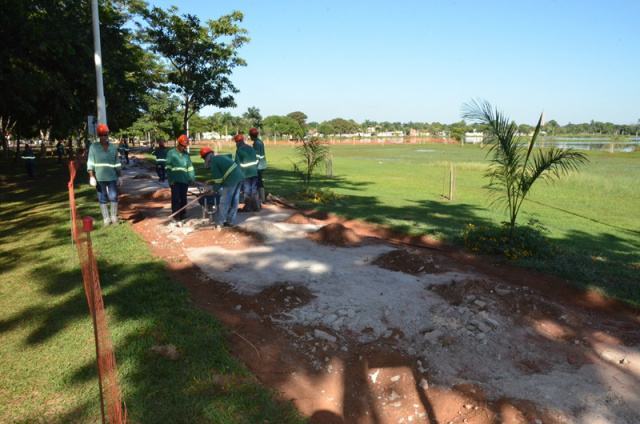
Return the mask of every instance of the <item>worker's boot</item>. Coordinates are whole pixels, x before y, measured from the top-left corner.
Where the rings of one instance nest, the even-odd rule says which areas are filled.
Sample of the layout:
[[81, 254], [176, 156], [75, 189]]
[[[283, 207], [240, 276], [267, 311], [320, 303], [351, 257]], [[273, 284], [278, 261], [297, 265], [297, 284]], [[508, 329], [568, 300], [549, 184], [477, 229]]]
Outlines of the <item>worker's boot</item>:
[[252, 197], [252, 211], [259, 212], [261, 211], [261, 205], [260, 201], [259, 196], [258, 194], [254, 194]]
[[264, 188], [258, 188], [258, 192], [260, 201], [260, 203], [264, 204], [266, 203], [265, 190]]
[[103, 217], [104, 227], [104, 228], [108, 227], [111, 223], [109, 213], [109, 209], [107, 204], [100, 204], [100, 209]]
[[119, 225], [118, 214], [118, 206], [117, 202], [111, 202], [110, 206], [111, 216], [111, 223], [114, 227]]

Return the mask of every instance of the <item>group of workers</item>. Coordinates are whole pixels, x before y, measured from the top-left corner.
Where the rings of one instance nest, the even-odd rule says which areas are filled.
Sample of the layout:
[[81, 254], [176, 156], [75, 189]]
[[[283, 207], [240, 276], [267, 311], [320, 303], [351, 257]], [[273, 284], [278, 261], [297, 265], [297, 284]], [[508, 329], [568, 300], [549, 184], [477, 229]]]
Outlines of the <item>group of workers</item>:
[[[25, 144], [24, 149], [21, 155], [21, 159], [25, 165], [27, 176], [29, 180], [35, 180], [35, 172], [36, 156], [33, 150], [29, 144]], [[64, 145], [61, 140], [58, 140], [55, 152], [58, 157], [58, 165], [64, 165], [63, 161], [63, 157], [65, 152]]]
[[[244, 204], [243, 211], [260, 211], [262, 203], [266, 201], [262, 176], [267, 166], [264, 144], [258, 137], [259, 133], [256, 128], [252, 128], [249, 133], [254, 146], [247, 145], [244, 135], [239, 134], [235, 136], [236, 150], [235, 154], [215, 155], [211, 148], [205, 147], [200, 150], [200, 155], [204, 161], [204, 167], [210, 170], [212, 179], [206, 182], [211, 185], [211, 192], [219, 197], [218, 213], [214, 228], [219, 231], [226, 226], [233, 226], [240, 202], [240, 192], [244, 192]], [[109, 130], [105, 123], [97, 126], [98, 141], [90, 146], [87, 165], [91, 185], [96, 188], [105, 227], [118, 225], [118, 189], [122, 182], [121, 172], [122, 168], [118, 153], [122, 149], [109, 142]], [[171, 189], [171, 205], [173, 220], [185, 220], [186, 211], [188, 187], [195, 184], [195, 172], [188, 150], [190, 139], [185, 135], [181, 135], [177, 141], [176, 147], [167, 151], [162, 141], [152, 153], [156, 158], [156, 170], [160, 182], [168, 181]]]
[[[252, 128], [249, 133], [254, 146], [247, 145], [243, 133], [235, 136], [236, 150], [235, 154], [215, 155], [211, 147], [203, 147], [200, 151], [200, 155], [204, 162], [204, 168], [210, 170], [212, 179], [206, 182], [212, 184], [211, 191], [219, 197], [218, 213], [214, 228], [218, 230], [226, 226], [233, 226], [240, 201], [241, 191], [244, 196], [244, 206], [242, 211], [260, 211], [262, 204], [266, 201], [262, 176], [264, 170], [267, 166], [264, 145], [258, 136], [259, 132], [256, 128]], [[161, 182], [167, 179], [171, 188], [171, 196], [172, 214], [177, 214], [177, 219], [182, 220], [186, 217], [187, 196], [189, 184], [195, 184], [195, 172], [189, 154], [186, 150], [189, 145], [189, 139], [185, 134], [178, 138], [177, 148], [166, 151], [162, 142], [152, 153], [156, 156], [156, 171]]]

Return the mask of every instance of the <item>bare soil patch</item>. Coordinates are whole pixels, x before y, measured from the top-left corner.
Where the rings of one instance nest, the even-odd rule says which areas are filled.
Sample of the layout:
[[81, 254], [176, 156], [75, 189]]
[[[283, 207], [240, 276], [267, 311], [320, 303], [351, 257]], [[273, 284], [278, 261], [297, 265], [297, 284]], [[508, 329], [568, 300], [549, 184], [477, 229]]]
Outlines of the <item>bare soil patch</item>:
[[[630, 390], [640, 386], [636, 356], [620, 356], [627, 352], [637, 352], [640, 340], [638, 311], [592, 293], [581, 292], [560, 279], [517, 268], [504, 261], [477, 258], [424, 237], [407, 237], [372, 225], [296, 209], [283, 223], [323, 225], [321, 229], [306, 236], [321, 245], [347, 256], [356, 249], [343, 247], [393, 240], [393, 248], [371, 261], [377, 268], [419, 278], [423, 275], [443, 276], [455, 271], [465, 276], [426, 288], [425, 299], [437, 296], [444, 302], [425, 304], [423, 315], [410, 325], [424, 325], [417, 333], [414, 327], [390, 325], [390, 331], [374, 340], [366, 340], [369, 329], [336, 331], [330, 323], [291, 321], [291, 314], [314, 301], [318, 293], [296, 282], [280, 281], [252, 295], [240, 293], [231, 286], [214, 280], [190, 261], [185, 249], [215, 245], [236, 252], [268, 243], [261, 234], [235, 227], [216, 232], [204, 227], [179, 238], [168, 238], [157, 227], [164, 221], [153, 214], [161, 195], [138, 196], [129, 192], [122, 200], [121, 214], [146, 241], [155, 255], [163, 259], [174, 278], [191, 292], [194, 305], [218, 317], [230, 330], [229, 345], [261, 382], [277, 391], [282, 400], [291, 400], [314, 423], [352, 423], [365, 424], [421, 422], [430, 423], [640, 423], [637, 393], [622, 394], [620, 390], [589, 391], [590, 383], [596, 388], [596, 376], [583, 376], [592, 366], [605, 364]], [[573, 408], [562, 397], [574, 389], [583, 392], [584, 405]], [[389, 298], [389, 309], [401, 308], [405, 299]], [[504, 382], [499, 392], [491, 381]], [[540, 393], [538, 399], [527, 392]]]

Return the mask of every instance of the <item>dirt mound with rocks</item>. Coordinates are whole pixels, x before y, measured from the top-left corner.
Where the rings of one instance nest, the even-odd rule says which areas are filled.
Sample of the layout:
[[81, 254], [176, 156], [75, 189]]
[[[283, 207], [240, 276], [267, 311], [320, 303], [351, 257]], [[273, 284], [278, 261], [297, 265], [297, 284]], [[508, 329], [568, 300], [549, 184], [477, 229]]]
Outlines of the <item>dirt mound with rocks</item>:
[[300, 213], [294, 213], [287, 218], [283, 220], [279, 221], [280, 222], [290, 224], [316, 224], [316, 221]]
[[153, 200], [157, 201], [164, 200], [171, 200], [171, 190], [167, 188], [166, 189], [162, 189], [155, 191], [145, 193], [140, 196], [143, 198], [149, 200]]
[[439, 269], [439, 265], [434, 264], [433, 256], [426, 257], [413, 254], [403, 249], [399, 249], [381, 255], [371, 263], [378, 266], [389, 270], [403, 272], [416, 275], [420, 273], [435, 272]]
[[352, 230], [339, 223], [333, 223], [322, 227], [321, 229], [309, 235], [308, 237], [313, 240], [320, 243], [344, 247], [350, 244], [360, 243], [361, 237]]

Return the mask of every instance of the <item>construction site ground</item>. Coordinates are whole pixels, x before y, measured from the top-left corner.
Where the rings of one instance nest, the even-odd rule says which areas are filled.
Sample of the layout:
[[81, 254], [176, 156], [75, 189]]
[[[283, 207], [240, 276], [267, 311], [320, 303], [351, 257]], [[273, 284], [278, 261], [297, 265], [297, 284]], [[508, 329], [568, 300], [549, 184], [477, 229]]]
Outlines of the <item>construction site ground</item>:
[[400, 423], [537, 423], [632, 424], [640, 422], [640, 319], [638, 311], [594, 294], [574, 289], [563, 280], [511, 266], [505, 260], [476, 257], [424, 237], [410, 238], [365, 223], [288, 207], [274, 198], [258, 213], [238, 213], [237, 227], [215, 231], [202, 216], [202, 209], [197, 203], [188, 209], [187, 220], [179, 224], [170, 223], [170, 191], [167, 182], [159, 183], [152, 165], [138, 158], [125, 168], [120, 200], [121, 215], [164, 262], [176, 280], [190, 291], [193, 304], [219, 318], [230, 330], [229, 344], [235, 355], [266, 385], [274, 389], [281, 400], [290, 400], [313, 423], [395, 424]]

